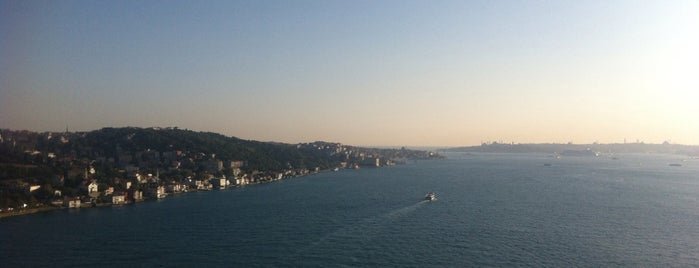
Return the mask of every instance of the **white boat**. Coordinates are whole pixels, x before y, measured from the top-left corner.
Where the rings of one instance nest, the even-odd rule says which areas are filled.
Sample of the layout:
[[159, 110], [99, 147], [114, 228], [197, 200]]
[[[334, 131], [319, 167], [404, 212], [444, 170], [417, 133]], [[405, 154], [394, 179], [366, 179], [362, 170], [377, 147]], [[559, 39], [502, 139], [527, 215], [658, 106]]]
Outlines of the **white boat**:
[[424, 198], [425, 200], [432, 201], [436, 200], [436, 194], [432, 192], [430, 192], [426, 194]]

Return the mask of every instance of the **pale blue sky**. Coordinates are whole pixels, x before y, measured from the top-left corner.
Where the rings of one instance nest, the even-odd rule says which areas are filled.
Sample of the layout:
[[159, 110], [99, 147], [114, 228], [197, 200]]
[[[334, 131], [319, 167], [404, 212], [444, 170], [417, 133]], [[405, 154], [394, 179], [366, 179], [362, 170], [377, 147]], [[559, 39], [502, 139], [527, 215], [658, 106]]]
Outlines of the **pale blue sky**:
[[0, 0], [0, 127], [44, 131], [97, 129], [108, 126], [169, 126], [221, 133], [248, 139], [297, 143], [322, 140], [361, 145], [455, 146], [477, 144], [482, 141], [547, 142], [620, 142], [625, 139], [659, 143], [667, 139], [678, 143], [699, 144], [699, 70], [699, 1], [682, 1], [8, 1]]

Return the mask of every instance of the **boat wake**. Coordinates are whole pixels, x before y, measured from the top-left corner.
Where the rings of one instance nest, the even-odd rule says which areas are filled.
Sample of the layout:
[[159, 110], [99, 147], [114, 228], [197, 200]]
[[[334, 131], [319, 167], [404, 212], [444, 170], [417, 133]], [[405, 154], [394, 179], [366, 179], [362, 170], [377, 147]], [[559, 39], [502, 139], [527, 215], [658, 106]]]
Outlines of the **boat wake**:
[[421, 201], [417, 203], [403, 208], [397, 209], [388, 213], [384, 214], [383, 217], [390, 219], [401, 217], [406, 215], [416, 210], [423, 205], [428, 202], [430, 201], [428, 200], [421, 200]]
[[323, 250], [329, 248], [344, 248], [343, 251], [350, 256], [353, 256], [352, 252], [357, 252], [362, 250], [361, 245], [367, 243], [393, 225], [392, 223], [410, 214], [429, 202], [429, 200], [422, 200], [411, 205], [393, 210], [376, 216], [364, 219], [358, 222], [343, 227], [322, 237], [291, 255], [287, 257], [292, 260], [298, 260], [308, 256], [315, 257], [324, 257]]

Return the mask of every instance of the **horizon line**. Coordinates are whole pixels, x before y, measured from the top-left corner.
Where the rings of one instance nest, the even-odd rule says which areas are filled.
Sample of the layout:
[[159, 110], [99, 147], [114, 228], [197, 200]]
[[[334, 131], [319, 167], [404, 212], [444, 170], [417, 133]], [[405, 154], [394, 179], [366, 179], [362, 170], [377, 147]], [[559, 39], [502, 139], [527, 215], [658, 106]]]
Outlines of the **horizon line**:
[[172, 130], [172, 129], [197, 132], [204, 132], [213, 133], [233, 138], [263, 142], [276, 143], [298, 144], [307, 143], [319, 142], [338, 143], [351, 146], [371, 148], [400, 148], [404, 147], [410, 149], [428, 149], [435, 150], [456, 148], [469, 147], [477, 147], [487, 145], [669, 145], [692, 146], [699, 146], [699, 144], [695, 144], [673, 143], [670, 139], [659, 143], [636, 140], [633, 142], [626, 142], [625, 138], [623, 142], [600, 142], [596, 141], [588, 143], [560, 142], [551, 141], [543, 142], [506, 142], [496, 141], [480, 142], [480, 144], [466, 145], [411, 145], [407, 144], [401, 145], [381, 145], [353, 144], [336, 141], [321, 140], [298, 142], [291, 142], [243, 138], [239, 136], [226, 134], [209, 130], [200, 130], [187, 128], [183, 128], [176, 126], [161, 127], [157, 126], [144, 127], [134, 126], [106, 126], [100, 128], [89, 130], [75, 130], [71, 131], [67, 126], [65, 130], [57, 131], [46, 130], [42, 131], [26, 129], [22, 129], [0, 128], [1, 130], [18, 131], [25, 131], [39, 133], [86, 133], [100, 130], [108, 128], [125, 128], [165, 130]]

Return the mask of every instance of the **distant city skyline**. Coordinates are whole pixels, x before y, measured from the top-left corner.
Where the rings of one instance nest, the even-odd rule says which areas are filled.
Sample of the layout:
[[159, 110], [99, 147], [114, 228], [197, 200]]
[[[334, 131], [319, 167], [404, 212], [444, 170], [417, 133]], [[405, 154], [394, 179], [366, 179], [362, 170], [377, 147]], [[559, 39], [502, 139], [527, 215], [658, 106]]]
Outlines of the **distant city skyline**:
[[86, 131], [109, 127], [169, 127], [214, 132], [246, 139], [292, 143], [326, 141], [363, 146], [467, 146], [493, 141], [524, 143], [616, 143], [629, 142], [699, 144], [699, 50], [699, 1], [688, 1], [338, 1], [0, 1], [0, 128], [40, 131]]

